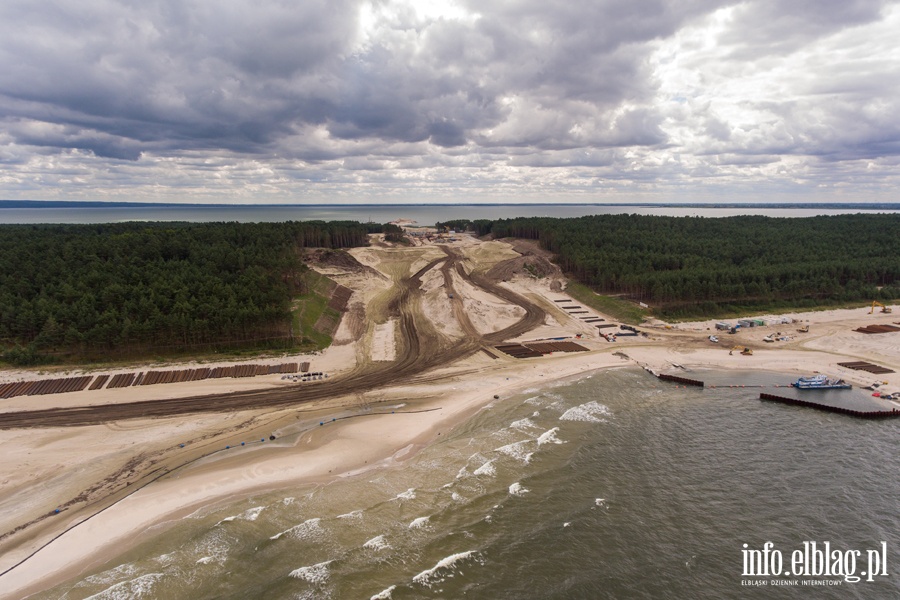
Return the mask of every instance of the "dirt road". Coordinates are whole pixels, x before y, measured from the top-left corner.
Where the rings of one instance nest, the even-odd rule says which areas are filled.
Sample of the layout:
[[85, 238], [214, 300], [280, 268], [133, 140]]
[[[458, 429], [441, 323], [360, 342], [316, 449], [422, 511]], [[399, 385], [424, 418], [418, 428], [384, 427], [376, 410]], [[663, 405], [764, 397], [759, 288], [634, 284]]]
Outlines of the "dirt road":
[[[114, 404], [0, 413], [0, 429], [39, 427], [79, 426], [128, 419], [170, 416], [204, 412], [221, 412], [286, 407], [376, 389], [451, 363], [478, 351], [481, 347], [498, 343], [525, 333], [543, 322], [546, 313], [542, 308], [518, 294], [491, 281], [483, 276], [467, 273], [461, 264], [462, 258], [457, 251], [443, 246], [447, 256], [433, 260], [416, 273], [400, 281], [398, 300], [400, 330], [403, 342], [397, 359], [384, 368], [355, 372], [346, 377], [311, 384], [300, 388], [270, 389], [180, 398]], [[424, 337], [420, 322], [424, 317], [420, 308], [420, 285], [422, 276], [441, 263], [446, 282], [453, 268], [458, 275], [472, 284], [510, 303], [522, 307], [526, 314], [520, 321], [500, 331], [480, 336], [465, 315], [459, 295], [454, 293], [454, 313], [467, 335], [463, 341], [450, 347], [443, 347]]]

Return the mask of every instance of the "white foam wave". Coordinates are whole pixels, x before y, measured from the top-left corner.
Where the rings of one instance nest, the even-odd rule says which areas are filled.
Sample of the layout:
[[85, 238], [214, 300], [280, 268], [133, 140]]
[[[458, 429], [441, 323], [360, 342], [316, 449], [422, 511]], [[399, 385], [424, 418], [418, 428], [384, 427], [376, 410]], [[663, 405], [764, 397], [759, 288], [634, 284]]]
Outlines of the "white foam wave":
[[515, 421], [511, 423], [510, 427], [522, 431], [524, 431], [530, 428], [539, 428], [531, 419], [527, 418], [523, 418]]
[[559, 420], [570, 421], [577, 421], [598, 423], [607, 422], [605, 418], [612, 414], [608, 407], [595, 401], [590, 402], [571, 408], [561, 415]]
[[465, 498], [456, 492], [451, 493], [451, 499], [456, 502], [461, 502], [465, 501]]
[[239, 515], [235, 515], [223, 518], [215, 525], [217, 526], [223, 523], [235, 521], [237, 519], [250, 521], [254, 521], [258, 518], [260, 513], [266, 508], [262, 506], [258, 506], [248, 509]]
[[283, 505], [287, 506], [292, 504], [296, 502], [296, 498], [292, 497], [287, 497], [282, 500]]
[[150, 573], [131, 580], [118, 583], [104, 590], [85, 599], [86, 600], [128, 600], [149, 597], [155, 585], [163, 575], [162, 573]]
[[138, 571], [137, 567], [131, 563], [126, 563], [101, 573], [89, 576], [85, 580], [86, 583], [97, 584], [109, 584], [124, 577], [135, 575]]
[[527, 451], [526, 446], [533, 440], [523, 440], [494, 449], [496, 451], [528, 464], [530, 461], [533, 453]]
[[510, 495], [517, 496], [521, 497], [530, 491], [526, 488], [522, 486], [520, 482], [515, 482], [509, 486], [508, 490]]
[[290, 572], [289, 576], [294, 578], [303, 580], [315, 584], [320, 585], [326, 582], [330, 574], [328, 567], [333, 561], [327, 561], [313, 565], [301, 567]]
[[240, 517], [242, 520], [255, 521], [259, 516], [265, 507], [261, 506], [257, 506], [247, 510]]
[[364, 548], [370, 549], [378, 551], [391, 548], [391, 547], [387, 542], [384, 535], [380, 535], [369, 540], [363, 544]]
[[424, 517], [420, 517], [413, 520], [409, 525], [409, 529], [418, 529], [426, 526], [429, 522], [430, 518], [428, 515]]
[[493, 465], [493, 460], [489, 460], [480, 467], [474, 471], [474, 475], [479, 476], [479, 475], [492, 476], [496, 476], [496, 469]]
[[351, 512], [343, 514], [337, 516], [338, 519], [361, 519], [363, 514], [363, 510], [355, 510]]
[[532, 396], [534, 397], [527, 398], [524, 402], [531, 405], [542, 406], [543, 404], [542, 398], [539, 396]]
[[559, 427], [555, 427], [540, 435], [537, 440], [538, 446], [550, 443], [557, 444], [562, 444], [567, 442], [559, 439], [556, 434], [559, 430]]
[[299, 539], [314, 539], [320, 537], [324, 530], [320, 524], [321, 518], [313, 518], [270, 537], [271, 540], [277, 540], [286, 535]]
[[378, 593], [372, 596], [369, 600], [391, 600], [393, 591], [397, 586], [393, 585]]
[[410, 487], [406, 492], [403, 492], [397, 495], [394, 499], [401, 500], [412, 500], [416, 498], [415, 489]]
[[571, 522], [564, 522], [563, 525], [564, 528], [570, 527], [571, 526]]
[[600, 507], [602, 507], [606, 505], [606, 500], [602, 498], [596, 498], [595, 501], [595, 506]]
[[435, 566], [420, 573], [412, 578], [413, 582], [430, 587], [431, 584], [443, 580], [439, 575], [438, 571], [446, 570], [452, 568], [458, 563], [467, 559], [475, 555], [475, 551], [467, 551], [448, 556], [440, 560]]
[[217, 559], [216, 557], [212, 556], [206, 556], [201, 558], [196, 561], [196, 564], [209, 564], [216, 561]]
[[[466, 466], [462, 466], [459, 470], [456, 476], [456, 480], [461, 479], [468, 477], [470, 474], [468, 471]], [[443, 487], [449, 487], [450, 484], [448, 484]]]

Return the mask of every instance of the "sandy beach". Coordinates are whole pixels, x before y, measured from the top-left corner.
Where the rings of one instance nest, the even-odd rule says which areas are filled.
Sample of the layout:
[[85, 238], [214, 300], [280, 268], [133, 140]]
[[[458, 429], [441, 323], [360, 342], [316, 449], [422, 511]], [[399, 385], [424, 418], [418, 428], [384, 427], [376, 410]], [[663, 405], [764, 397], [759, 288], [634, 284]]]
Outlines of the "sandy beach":
[[[611, 319], [592, 310], [574, 315], [560, 307], [565, 282], [559, 274], [536, 278], [524, 270], [494, 284], [542, 309], [540, 324], [505, 341], [529, 341], [560, 338], [580, 344], [586, 352], [555, 352], [537, 358], [516, 359], [493, 348], [466, 353], [460, 358], [366, 389], [291, 406], [132, 419], [83, 426], [0, 429], [5, 452], [0, 482], [0, 598], [21, 598], [86, 572], [196, 510], [258, 492], [300, 484], [317, 484], [400, 465], [415, 453], [492, 402], [527, 389], [601, 369], [641, 366], [657, 372], [693, 368], [768, 370], [801, 375], [820, 373], [842, 378], [859, 388], [878, 383], [885, 392], [900, 392], [899, 373], [874, 375], [837, 366], [842, 361], [869, 361], [900, 372], [900, 332], [870, 335], [853, 331], [859, 326], [900, 322], [900, 313], [885, 314], [865, 308], [789, 314], [794, 323], [748, 329], [734, 335], [720, 332], [718, 344], [709, 341], [716, 321], [638, 327], [647, 335], [606, 342], [583, 316]], [[438, 358], [477, 336], [487, 336], [513, 326], [530, 311], [480, 287], [468, 274], [482, 275], [502, 262], [520, 256], [504, 241], [482, 242], [464, 234], [449, 246], [458, 258], [458, 269], [441, 273], [440, 260], [449, 254], [438, 244], [399, 248], [377, 245], [352, 250], [360, 269], [322, 269], [323, 273], [352, 290], [353, 317], [342, 320], [333, 346], [318, 355], [271, 357], [269, 362], [308, 361], [313, 371], [327, 372], [336, 382], [403, 361], [407, 345], [400, 316], [391, 312], [398, 282], [435, 263], [421, 278], [417, 294], [408, 304], [425, 354]], [[0, 413], [193, 397], [261, 389], [283, 392], [308, 385], [269, 376], [18, 397], [0, 401]], [[0, 374], [7, 381], [43, 377], [38, 373], [10, 372]], [[752, 357], [730, 352], [734, 345], [754, 349]], [[784, 341], [766, 342], [765, 338], [777, 332]]]

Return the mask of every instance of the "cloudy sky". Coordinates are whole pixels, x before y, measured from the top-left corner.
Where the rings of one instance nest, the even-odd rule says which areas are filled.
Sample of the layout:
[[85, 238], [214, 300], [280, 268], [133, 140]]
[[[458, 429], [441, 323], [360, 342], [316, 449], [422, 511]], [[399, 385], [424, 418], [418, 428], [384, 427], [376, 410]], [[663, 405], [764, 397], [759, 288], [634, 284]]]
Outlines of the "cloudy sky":
[[900, 150], [900, 3], [875, 0], [587, 0], [583, 2], [522, 0], [6, 0], [0, 3], [0, 198], [254, 203], [505, 202], [898, 201]]

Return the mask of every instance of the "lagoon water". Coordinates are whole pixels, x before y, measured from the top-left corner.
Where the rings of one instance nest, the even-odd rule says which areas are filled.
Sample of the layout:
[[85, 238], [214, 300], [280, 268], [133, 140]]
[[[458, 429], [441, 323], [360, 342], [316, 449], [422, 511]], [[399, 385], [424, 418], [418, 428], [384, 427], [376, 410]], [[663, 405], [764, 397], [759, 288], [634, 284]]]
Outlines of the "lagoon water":
[[[900, 484], [900, 427], [896, 421], [871, 421], [759, 401], [757, 388], [685, 388], [662, 382], [633, 367], [593, 373], [493, 402], [475, 416], [399, 466], [340, 479], [326, 485], [294, 487], [204, 509], [151, 535], [138, 547], [78, 579], [36, 596], [42, 598], [262, 599], [315, 598], [641, 599], [732, 598], [900, 598], [900, 530], [896, 513]], [[744, 577], [743, 543], [758, 550], [769, 540], [787, 559], [807, 541], [862, 553], [854, 572], [865, 571], [866, 551], [887, 547], [887, 575], [852, 583], [841, 577]], [[785, 384], [791, 377], [775, 374], [743, 374], [745, 383]], [[702, 378], [722, 384], [735, 374], [705, 373]], [[811, 589], [803, 581], [831, 582]]]
[[808, 206], [789, 208], [757, 207], [690, 207], [634, 205], [573, 205], [551, 204], [519, 205], [362, 205], [355, 206], [297, 205], [284, 206], [266, 205], [222, 205], [200, 206], [196, 205], [100, 206], [84, 206], [74, 202], [51, 208], [8, 208], [0, 206], [0, 224], [70, 223], [74, 224], [109, 223], [134, 221], [235, 222], [273, 222], [319, 220], [348, 220], [383, 223], [401, 218], [410, 219], [423, 226], [432, 225], [436, 222], [464, 218], [473, 220], [539, 216], [562, 217], [575, 217], [604, 214], [629, 214], [683, 216], [723, 217], [741, 215], [763, 215], [777, 217], [806, 217], [820, 215], [852, 214], [862, 212], [900, 212], [899, 205], [879, 209], [812, 207]]

